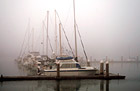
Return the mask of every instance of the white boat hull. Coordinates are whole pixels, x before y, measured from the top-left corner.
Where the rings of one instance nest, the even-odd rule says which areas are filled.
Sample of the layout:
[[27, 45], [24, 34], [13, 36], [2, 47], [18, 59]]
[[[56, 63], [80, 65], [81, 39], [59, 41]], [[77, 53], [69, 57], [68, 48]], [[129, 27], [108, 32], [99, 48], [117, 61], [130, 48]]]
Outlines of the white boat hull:
[[[79, 69], [75, 70], [74, 69], [70, 70], [60, 70], [60, 76], [91, 76], [96, 74], [97, 72], [97, 70], [95, 69]], [[57, 76], [57, 71], [55, 70], [44, 70], [44, 72], [43, 72], [45, 76]]]

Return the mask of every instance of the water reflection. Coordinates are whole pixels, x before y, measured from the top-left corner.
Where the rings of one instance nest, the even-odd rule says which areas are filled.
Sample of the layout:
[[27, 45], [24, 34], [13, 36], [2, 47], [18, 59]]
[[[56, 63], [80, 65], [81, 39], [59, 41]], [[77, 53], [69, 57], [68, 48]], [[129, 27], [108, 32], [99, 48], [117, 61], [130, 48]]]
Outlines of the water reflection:
[[101, 80], [100, 83], [100, 91], [104, 91], [104, 80]]
[[106, 80], [106, 91], [109, 91], [109, 80]]
[[23, 91], [94, 91], [92, 90], [97, 91], [109, 91], [109, 81], [107, 80], [62, 80], [58, 81], [52, 80], [39, 80], [41, 81], [37, 80], [39, 81], [12, 81], [4, 82], [0, 82], [0, 91], [20, 91], [18, 90]]
[[61, 81], [56, 81], [57, 86], [56, 91], [79, 91], [81, 85], [81, 81], [79, 79], [78, 81], [76, 80], [63, 81], [65, 80]]
[[55, 91], [93, 91], [91, 90], [100, 91], [109, 91], [109, 80], [63, 80], [59, 81], [38, 81], [37, 86], [35, 90], [42, 91], [40, 90]]
[[56, 91], [79, 91], [79, 90], [81, 86], [81, 80], [64, 80], [58, 81], [52, 80], [54, 81], [37, 81], [37, 86], [35, 90], [41, 91], [41, 90]]

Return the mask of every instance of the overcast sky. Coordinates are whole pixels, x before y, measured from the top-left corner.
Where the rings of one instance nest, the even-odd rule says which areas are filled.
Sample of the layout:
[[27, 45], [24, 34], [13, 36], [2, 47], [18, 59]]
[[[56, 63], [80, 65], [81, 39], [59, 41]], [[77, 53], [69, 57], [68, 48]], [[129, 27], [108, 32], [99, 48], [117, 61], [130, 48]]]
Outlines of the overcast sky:
[[[76, 8], [76, 21], [78, 25], [88, 56], [93, 56], [93, 58], [105, 58], [103, 57], [108, 56], [111, 58], [118, 58], [121, 56], [129, 57], [130, 56], [140, 56], [140, 41], [139, 43], [140, 35], [140, 0], [75, 0]], [[12, 56], [14, 58], [18, 56], [20, 51], [21, 47], [28, 23], [29, 17], [30, 19], [31, 28], [33, 27], [35, 31], [35, 35], [38, 36], [42, 28], [42, 20], [44, 20], [48, 10], [50, 13], [49, 33], [52, 41], [54, 40], [54, 10], [56, 9], [62, 21], [64, 27], [71, 43], [72, 44], [74, 43], [73, 32], [73, 0], [0, 0], [0, 58], [4, 57], [10, 57]], [[79, 40], [78, 41], [78, 54], [81, 55], [82, 53], [82, 49]], [[36, 48], [37, 52], [40, 49]], [[74, 48], [74, 45], [71, 46]], [[53, 46], [54, 48], [54, 43]]]

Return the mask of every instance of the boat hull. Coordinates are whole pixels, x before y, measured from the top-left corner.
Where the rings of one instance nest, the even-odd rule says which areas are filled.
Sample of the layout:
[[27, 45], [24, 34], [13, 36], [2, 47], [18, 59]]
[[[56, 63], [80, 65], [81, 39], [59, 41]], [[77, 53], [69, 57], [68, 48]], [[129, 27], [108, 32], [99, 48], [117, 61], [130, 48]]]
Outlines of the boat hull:
[[[96, 69], [84, 70], [80, 69], [82, 70], [60, 70], [60, 76], [91, 76], [96, 74], [97, 72], [97, 70]], [[47, 70], [42, 73], [46, 76], [57, 76], [57, 71], [55, 70]]]

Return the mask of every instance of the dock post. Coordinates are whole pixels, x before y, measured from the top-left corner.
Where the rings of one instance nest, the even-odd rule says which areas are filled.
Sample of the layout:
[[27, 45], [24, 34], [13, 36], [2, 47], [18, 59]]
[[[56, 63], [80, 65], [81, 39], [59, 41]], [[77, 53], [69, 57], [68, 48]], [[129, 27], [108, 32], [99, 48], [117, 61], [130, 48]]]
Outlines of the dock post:
[[3, 75], [1, 73], [1, 78], [0, 80], [2, 83], [3, 79]]
[[109, 62], [107, 60], [106, 65], [106, 77], [110, 76], [109, 75]]
[[104, 64], [102, 59], [100, 62], [100, 74], [103, 75], [104, 73]]
[[87, 60], [87, 66], [90, 67], [90, 62], [91, 61]]
[[57, 67], [57, 77], [60, 77], [60, 64], [58, 62]]

